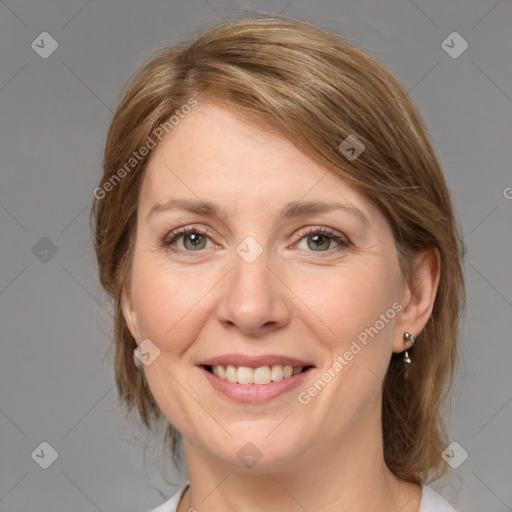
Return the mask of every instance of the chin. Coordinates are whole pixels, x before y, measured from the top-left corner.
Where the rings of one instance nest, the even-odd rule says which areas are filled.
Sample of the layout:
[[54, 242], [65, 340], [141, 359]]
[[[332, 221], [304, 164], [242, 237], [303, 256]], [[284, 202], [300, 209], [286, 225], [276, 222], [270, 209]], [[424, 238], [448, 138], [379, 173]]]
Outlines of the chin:
[[[279, 426], [274, 432], [268, 428], [268, 422], [265, 422], [265, 428], [248, 428], [244, 429], [240, 425], [237, 429], [227, 428], [233, 436], [227, 443], [225, 438], [213, 442], [209, 439], [205, 440], [208, 449], [213, 457], [227, 464], [236, 466], [238, 470], [245, 467], [248, 471], [259, 472], [286, 468], [295, 464], [299, 455], [305, 452], [309, 443], [305, 439], [304, 434], [292, 433], [288, 427], [279, 432]], [[279, 422], [272, 422], [274, 430]]]

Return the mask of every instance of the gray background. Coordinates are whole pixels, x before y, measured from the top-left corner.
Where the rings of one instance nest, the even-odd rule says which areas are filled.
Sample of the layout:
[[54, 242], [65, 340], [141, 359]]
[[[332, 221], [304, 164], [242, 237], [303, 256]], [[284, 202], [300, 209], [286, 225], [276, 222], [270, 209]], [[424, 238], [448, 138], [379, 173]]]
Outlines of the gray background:
[[[165, 501], [187, 477], [176, 472], [156, 441], [144, 452], [144, 433], [134, 421], [126, 421], [117, 401], [110, 354], [111, 310], [99, 286], [89, 227], [89, 211], [93, 193], [101, 174], [102, 147], [111, 114], [123, 85], [149, 55], [160, 47], [177, 42], [214, 23], [259, 9], [304, 19], [352, 40], [388, 67], [402, 81], [425, 118], [451, 190], [468, 249], [467, 272], [469, 306], [463, 329], [463, 363], [456, 378], [449, 421], [450, 440], [458, 442], [469, 455], [444, 485], [432, 485], [461, 511], [512, 511], [512, 397], [510, 320], [512, 309], [511, 243], [512, 185], [511, 163], [512, 77], [511, 3], [507, 0], [495, 1], [308, 1], [298, 0], [237, 2], [225, 0], [155, 1], [37, 1], [9, 0], [0, 3], [0, 87], [2, 179], [0, 209], [2, 227], [0, 292], [2, 329], [0, 367], [0, 511], [141, 511]], [[44, 441], [58, 452], [58, 459], [47, 469], [42, 469], [30, 455]], [[45, 30], [59, 43], [56, 51], [44, 60], [30, 45]], [[459, 58], [452, 58], [441, 45], [454, 30], [470, 45]], [[454, 449], [454, 459], [462, 460], [461, 448]]]

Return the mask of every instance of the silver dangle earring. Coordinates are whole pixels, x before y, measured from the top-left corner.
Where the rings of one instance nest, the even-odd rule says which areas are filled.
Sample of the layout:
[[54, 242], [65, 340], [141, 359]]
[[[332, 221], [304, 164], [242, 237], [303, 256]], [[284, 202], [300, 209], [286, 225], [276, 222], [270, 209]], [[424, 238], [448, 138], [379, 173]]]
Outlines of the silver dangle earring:
[[[134, 340], [137, 346], [136, 347], [133, 352], [133, 359], [134, 365], [139, 372], [143, 372], [143, 364], [139, 357], [137, 357], [140, 353], [140, 349], [137, 342], [136, 341], [134, 337]], [[129, 320], [132, 327], [132, 332], [136, 332], [131, 316], [129, 316]]]
[[406, 350], [404, 356], [404, 363], [407, 367], [412, 361], [408, 353], [408, 350], [412, 349], [416, 340], [415, 336], [408, 332], [403, 333], [403, 340], [408, 343], [410, 343], [410, 346]]
[[134, 364], [138, 371], [142, 372], [143, 370], [143, 364], [139, 358], [140, 357], [136, 357], [140, 354], [140, 350], [139, 347], [138, 347], [134, 349], [133, 354], [133, 358]]

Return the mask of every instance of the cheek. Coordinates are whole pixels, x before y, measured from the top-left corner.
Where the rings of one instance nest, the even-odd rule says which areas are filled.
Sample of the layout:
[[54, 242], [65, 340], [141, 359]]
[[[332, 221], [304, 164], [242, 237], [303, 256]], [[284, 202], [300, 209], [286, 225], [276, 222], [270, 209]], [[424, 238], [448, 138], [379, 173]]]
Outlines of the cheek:
[[[151, 339], [158, 345], [172, 339], [173, 341], [186, 340], [187, 336], [182, 330], [191, 325], [186, 319], [194, 308], [200, 306], [199, 301], [207, 289], [201, 276], [186, 274], [170, 268], [166, 261], [160, 262], [161, 258], [152, 257], [151, 254], [141, 254], [134, 262], [132, 282], [132, 289], [137, 319], [141, 335]], [[180, 343], [166, 343], [166, 350], [180, 349]]]
[[204, 317], [201, 299], [211, 286], [199, 275], [186, 274], [170, 266], [165, 259], [142, 251], [134, 260], [132, 283], [133, 298], [140, 335], [144, 338], [149, 338], [160, 350], [160, 356], [155, 363], [145, 368], [145, 376], [152, 394], [163, 413], [183, 434], [199, 435], [194, 429], [196, 424], [208, 423], [209, 419], [200, 407], [191, 406], [189, 393], [184, 391], [184, 383], [189, 382], [189, 362], [188, 350], [197, 337], [202, 325], [200, 317]]
[[[330, 403], [342, 403], [349, 417], [366, 408], [379, 391], [387, 370], [391, 353], [398, 294], [396, 275], [390, 268], [383, 269], [380, 265], [370, 266], [348, 269], [323, 282], [323, 294], [320, 290], [316, 293], [318, 313], [322, 320], [335, 334], [331, 334], [324, 341], [329, 354], [326, 371], [335, 376], [332, 380], [333, 384], [329, 392], [319, 400], [319, 405], [324, 401]], [[332, 378], [327, 374], [326, 379]]]
[[[392, 268], [377, 263], [339, 268], [328, 273], [306, 276], [302, 274], [296, 278], [293, 288], [310, 311], [309, 315], [312, 325], [323, 326], [327, 334], [324, 339], [333, 353], [332, 355], [337, 355], [362, 333], [360, 337], [364, 340], [364, 334], [377, 323], [378, 333], [387, 336], [390, 332], [395, 312], [392, 307], [398, 296], [397, 278], [396, 273]], [[381, 315], [385, 316], [384, 323], [381, 319]]]

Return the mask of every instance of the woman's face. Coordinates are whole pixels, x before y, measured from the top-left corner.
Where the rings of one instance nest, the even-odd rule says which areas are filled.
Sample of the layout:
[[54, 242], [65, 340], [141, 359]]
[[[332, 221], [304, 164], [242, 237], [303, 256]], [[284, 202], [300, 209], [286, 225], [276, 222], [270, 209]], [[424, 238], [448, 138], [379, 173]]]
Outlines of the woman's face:
[[363, 195], [299, 151], [290, 141], [250, 125], [223, 108], [200, 104], [155, 149], [148, 166], [140, 194], [131, 283], [122, 308], [138, 342], [149, 338], [148, 366], [143, 367], [151, 390], [165, 416], [183, 434], [186, 445], [218, 460], [242, 466], [257, 463], [259, 468], [284, 467], [329, 449], [341, 439], [354, 439], [380, 428], [381, 387], [393, 351], [403, 351], [401, 317], [403, 285], [391, 229], [383, 214]]

